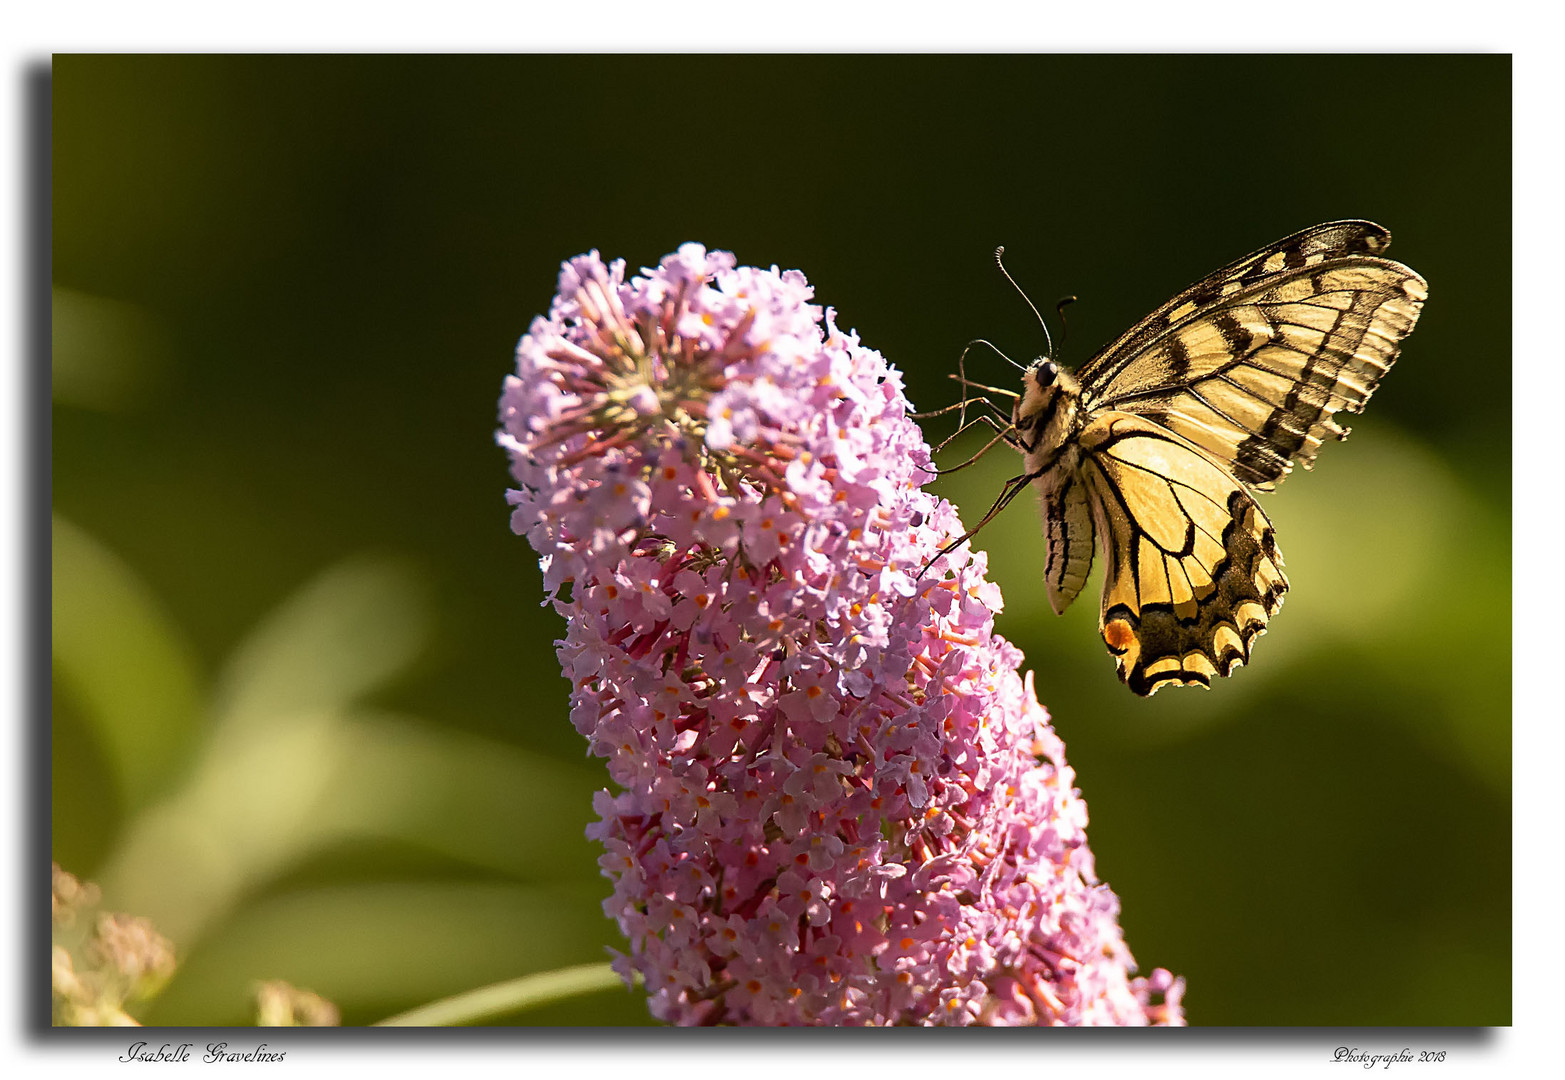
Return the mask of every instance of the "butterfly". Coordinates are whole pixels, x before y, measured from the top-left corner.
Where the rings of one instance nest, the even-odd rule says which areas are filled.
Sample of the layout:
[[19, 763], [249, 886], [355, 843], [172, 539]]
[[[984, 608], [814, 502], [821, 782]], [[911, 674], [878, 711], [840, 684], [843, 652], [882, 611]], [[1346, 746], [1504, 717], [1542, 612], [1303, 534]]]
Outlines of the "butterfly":
[[1122, 681], [1143, 697], [1169, 684], [1206, 686], [1249, 661], [1253, 644], [1279, 609], [1288, 586], [1273, 526], [1254, 498], [1287, 478], [1295, 462], [1310, 470], [1322, 442], [1348, 436], [1333, 414], [1359, 412], [1396, 359], [1402, 340], [1412, 332], [1428, 290], [1425, 280], [1406, 266], [1381, 257], [1391, 241], [1389, 231], [1369, 221], [1345, 220], [1307, 228], [1221, 268], [1176, 295], [1071, 373], [1043, 355], [1028, 365], [1006, 429], [990, 422], [1024, 456], [1025, 472], [1009, 481], [979, 529], [1030, 484], [1040, 493], [1047, 549], [1044, 575], [1051, 607], [1062, 615], [1086, 583], [1095, 551], [1107, 565], [1098, 628]]

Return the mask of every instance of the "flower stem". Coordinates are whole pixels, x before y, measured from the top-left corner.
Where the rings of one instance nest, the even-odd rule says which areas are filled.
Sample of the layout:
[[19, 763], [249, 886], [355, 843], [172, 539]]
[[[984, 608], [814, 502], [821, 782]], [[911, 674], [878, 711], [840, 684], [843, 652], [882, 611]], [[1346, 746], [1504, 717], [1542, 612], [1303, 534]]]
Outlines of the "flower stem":
[[478, 1023], [496, 1016], [524, 1011], [557, 1002], [573, 996], [623, 986], [623, 982], [608, 963], [595, 963], [534, 974], [482, 987], [429, 1003], [381, 1021], [374, 1026], [455, 1026]]

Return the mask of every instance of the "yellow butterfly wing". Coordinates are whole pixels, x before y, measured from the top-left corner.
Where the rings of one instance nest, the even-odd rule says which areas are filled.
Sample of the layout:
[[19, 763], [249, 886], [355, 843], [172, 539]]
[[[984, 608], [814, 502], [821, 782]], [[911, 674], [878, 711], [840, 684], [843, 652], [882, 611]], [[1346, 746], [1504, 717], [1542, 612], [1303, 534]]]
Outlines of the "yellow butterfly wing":
[[1296, 460], [1309, 470], [1324, 439], [1344, 439], [1349, 431], [1334, 422], [1333, 413], [1359, 412], [1397, 356], [1401, 340], [1412, 332], [1428, 290], [1423, 278], [1405, 266], [1378, 256], [1390, 244], [1390, 232], [1367, 221], [1339, 221], [1308, 228], [1235, 262], [1188, 287], [1077, 370], [1088, 416], [1110, 409], [1144, 416], [1206, 450], [1249, 486], [1266, 492], [1287, 476]]
[[1224, 676], [1249, 659], [1251, 646], [1281, 605], [1287, 582], [1271, 524], [1249, 493], [1214, 456], [1188, 440], [1144, 418], [1116, 411], [1097, 415], [1082, 432], [1080, 474], [1087, 490], [1100, 553], [1106, 566], [1099, 632], [1116, 661], [1120, 678], [1137, 694], [1145, 696], [1170, 683], [1210, 686], [1213, 676]]

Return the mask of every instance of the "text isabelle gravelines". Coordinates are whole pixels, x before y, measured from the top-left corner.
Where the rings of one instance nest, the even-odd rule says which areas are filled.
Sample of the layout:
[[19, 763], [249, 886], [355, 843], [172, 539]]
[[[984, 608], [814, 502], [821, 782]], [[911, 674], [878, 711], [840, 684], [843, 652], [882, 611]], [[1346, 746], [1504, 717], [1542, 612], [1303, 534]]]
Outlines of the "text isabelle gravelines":
[[[198, 1060], [206, 1063], [229, 1062], [282, 1062], [287, 1051], [268, 1049], [264, 1042], [252, 1049], [234, 1049], [225, 1042], [207, 1043]], [[192, 1061], [198, 1052], [193, 1043], [170, 1044], [166, 1043], [154, 1048], [145, 1042], [135, 1042], [118, 1060], [122, 1062], [163, 1062], [180, 1063]]]

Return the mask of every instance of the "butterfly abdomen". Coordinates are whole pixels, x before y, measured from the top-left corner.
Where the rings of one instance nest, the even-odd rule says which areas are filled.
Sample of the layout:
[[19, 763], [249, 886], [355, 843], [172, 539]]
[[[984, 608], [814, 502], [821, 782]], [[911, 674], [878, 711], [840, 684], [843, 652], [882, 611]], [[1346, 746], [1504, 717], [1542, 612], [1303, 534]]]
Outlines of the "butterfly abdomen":
[[1094, 528], [1087, 486], [1079, 472], [1080, 448], [1072, 441], [1064, 447], [1054, 466], [1034, 481], [1040, 492], [1040, 507], [1043, 513], [1047, 552], [1044, 576], [1052, 609], [1062, 615], [1085, 585], [1091, 569], [1094, 547]]
[[1024, 392], [1014, 408], [1013, 420], [1017, 441], [1023, 452], [1027, 476], [1039, 491], [1048, 551], [1044, 574], [1052, 609], [1062, 615], [1083, 587], [1091, 570], [1094, 542], [1093, 524], [1087, 488], [1079, 472], [1081, 451], [1078, 440], [1081, 429], [1081, 390], [1073, 376], [1045, 358], [1038, 358], [1024, 376]]

